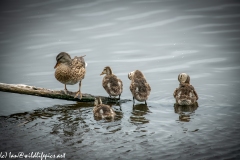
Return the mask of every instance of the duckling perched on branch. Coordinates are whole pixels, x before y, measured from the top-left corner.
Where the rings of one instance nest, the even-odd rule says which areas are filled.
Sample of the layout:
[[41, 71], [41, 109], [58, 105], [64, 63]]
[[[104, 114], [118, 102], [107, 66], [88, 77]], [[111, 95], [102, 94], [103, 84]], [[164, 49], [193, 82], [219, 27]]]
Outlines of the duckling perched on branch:
[[150, 95], [151, 88], [149, 84], [147, 83], [146, 79], [142, 73], [141, 71], [137, 70], [129, 73], [128, 74], [128, 78], [131, 80], [130, 89], [131, 92], [133, 97], [133, 103], [135, 103], [134, 99], [135, 99], [141, 102], [145, 101], [145, 104], [147, 104], [146, 101], [147, 100], [149, 95]]
[[176, 99], [176, 103], [179, 105], [194, 105], [198, 99], [198, 95], [194, 88], [190, 83], [190, 76], [185, 73], [180, 73], [178, 76], [178, 80], [180, 83], [178, 88], [176, 88], [173, 94], [174, 98]]
[[121, 80], [115, 75], [112, 73], [112, 69], [108, 66], [106, 66], [103, 70], [101, 74], [99, 75], [102, 75], [107, 74], [103, 77], [102, 84], [103, 87], [109, 95], [110, 97], [112, 96], [116, 97], [114, 96], [119, 96], [119, 100], [121, 95], [121, 94], [123, 90], [123, 84]]
[[72, 60], [69, 54], [65, 52], [62, 52], [57, 55], [56, 60], [57, 62], [54, 68], [55, 69], [55, 78], [60, 82], [64, 84], [64, 90], [66, 95], [68, 91], [66, 87], [67, 83], [69, 85], [73, 85], [79, 82], [79, 89], [77, 93], [74, 98], [80, 96], [80, 100], [82, 98], [82, 94], [80, 90], [81, 90], [81, 85], [82, 79], [84, 79], [86, 71], [86, 64], [83, 57], [86, 55], [79, 57], [75, 56]]

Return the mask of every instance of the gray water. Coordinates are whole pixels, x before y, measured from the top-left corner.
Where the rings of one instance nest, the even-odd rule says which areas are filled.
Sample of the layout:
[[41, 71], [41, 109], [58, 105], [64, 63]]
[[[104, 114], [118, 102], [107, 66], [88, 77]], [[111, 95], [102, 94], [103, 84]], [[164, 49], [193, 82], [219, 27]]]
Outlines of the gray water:
[[[137, 69], [141, 70], [147, 79], [152, 89], [147, 106], [138, 102], [133, 106], [132, 101], [120, 104], [111, 104], [117, 115], [114, 121], [96, 121], [92, 115], [93, 103], [81, 103], [12, 93], [0, 92], [0, 154], [7, 152], [28, 154], [32, 152], [41, 152], [55, 155], [65, 153], [65, 159], [240, 159], [240, 127], [239, 123], [240, 109], [239, 89], [240, 51], [240, 5], [237, 1], [177, 0], [136, 0], [62, 1], [58, 0], [46, 1], [0, 1], [0, 60], [0, 83], [24, 84], [58, 90], [62, 90], [64, 86], [55, 79], [54, 74], [55, 57], [60, 52], [64, 51], [69, 53], [72, 57], [86, 55], [85, 59], [88, 64], [86, 76], [82, 83], [82, 92], [97, 95], [108, 96], [101, 84], [103, 78], [99, 75], [105, 66], [111, 66], [112, 70], [123, 82], [123, 87], [122, 99], [132, 99], [129, 88], [130, 82], [127, 77], [128, 73]], [[187, 72], [191, 78], [191, 83], [199, 94], [198, 106], [175, 108], [174, 103], [173, 93], [178, 84], [177, 77], [180, 72]], [[67, 86], [69, 90], [74, 91], [78, 90], [78, 85]]]

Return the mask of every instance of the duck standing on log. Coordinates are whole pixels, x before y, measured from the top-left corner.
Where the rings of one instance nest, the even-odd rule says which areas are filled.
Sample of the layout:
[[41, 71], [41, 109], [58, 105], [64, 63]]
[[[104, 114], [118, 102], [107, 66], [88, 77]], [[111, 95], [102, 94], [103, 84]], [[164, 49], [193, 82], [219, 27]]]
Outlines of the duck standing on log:
[[188, 74], [184, 73], [180, 73], [178, 76], [178, 80], [180, 83], [178, 88], [176, 88], [173, 94], [174, 98], [176, 99], [176, 103], [179, 105], [193, 105], [197, 102], [198, 98], [198, 95], [194, 88], [190, 83], [190, 76]]
[[133, 97], [133, 103], [135, 103], [135, 99], [141, 102], [144, 102], [145, 100], [145, 104], [147, 104], [146, 101], [148, 98], [150, 94], [151, 88], [149, 84], [147, 82], [145, 77], [141, 71], [137, 70], [134, 71], [129, 73], [128, 74], [128, 78], [131, 80], [130, 89], [131, 92]]
[[102, 84], [103, 87], [109, 95], [110, 99], [111, 97], [112, 96], [119, 96], [119, 100], [121, 95], [121, 94], [123, 90], [123, 84], [121, 80], [115, 75], [113, 74], [112, 69], [108, 66], [106, 66], [103, 70], [101, 74], [99, 75], [102, 75], [107, 74], [103, 77]]
[[56, 60], [57, 62], [54, 68], [55, 69], [55, 78], [60, 82], [64, 84], [64, 88], [65, 94], [68, 94], [68, 89], [67, 91], [66, 85], [73, 85], [79, 82], [79, 89], [76, 94], [74, 98], [79, 97], [81, 100], [82, 96], [81, 89], [81, 85], [82, 79], [84, 79], [86, 71], [86, 64], [84, 58], [82, 58], [86, 55], [79, 57], [75, 56], [72, 60], [69, 54], [65, 52], [62, 52], [57, 55]]

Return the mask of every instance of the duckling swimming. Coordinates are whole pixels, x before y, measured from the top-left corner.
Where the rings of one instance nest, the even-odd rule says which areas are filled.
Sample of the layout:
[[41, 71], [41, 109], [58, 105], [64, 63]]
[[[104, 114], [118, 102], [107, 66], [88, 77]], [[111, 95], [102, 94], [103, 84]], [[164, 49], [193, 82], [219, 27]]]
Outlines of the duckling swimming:
[[116, 97], [114, 96], [119, 96], [119, 100], [121, 95], [121, 94], [123, 90], [123, 84], [121, 80], [115, 75], [112, 73], [112, 69], [108, 66], [106, 66], [103, 70], [101, 74], [99, 75], [102, 75], [107, 74], [103, 77], [102, 84], [103, 87], [109, 95], [110, 97], [112, 96]]
[[131, 80], [130, 89], [131, 92], [133, 97], [133, 103], [135, 103], [135, 99], [141, 102], [145, 101], [145, 105], [146, 104], [146, 100], [147, 100], [150, 94], [151, 88], [149, 84], [147, 83], [146, 79], [142, 73], [141, 71], [137, 70], [134, 71], [129, 73], [128, 74], [128, 78]]
[[94, 116], [100, 118], [104, 119], [105, 118], [114, 118], [114, 117], [116, 114], [113, 110], [109, 105], [102, 104], [102, 101], [100, 97], [97, 97], [95, 100], [94, 104], [95, 106], [93, 109]]
[[194, 105], [198, 99], [198, 95], [194, 88], [190, 83], [190, 76], [185, 73], [181, 73], [178, 75], [178, 79], [180, 83], [178, 88], [176, 88], [173, 94], [174, 98], [176, 99], [176, 103], [179, 105]]
[[82, 79], [84, 79], [86, 71], [86, 64], [83, 57], [85, 56], [77, 57], [76, 55], [72, 60], [69, 54], [65, 52], [62, 52], [57, 55], [56, 60], [57, 62], [54, 68], [55, 69], [55, 78], [60, 82], [64, 84], [64, 90], [67, 95], [67, 93], [68, 91], [66, 87], [67, 83], [69, 85], [73, 85], [79, 82], [79, 91], [78, 89], [76, 96], [75, 94], [75, 98], [79, 96], [80, 94], [80, 99], [82, 98], [82, 94], [80, 90], [81, 89], [81, 85]]

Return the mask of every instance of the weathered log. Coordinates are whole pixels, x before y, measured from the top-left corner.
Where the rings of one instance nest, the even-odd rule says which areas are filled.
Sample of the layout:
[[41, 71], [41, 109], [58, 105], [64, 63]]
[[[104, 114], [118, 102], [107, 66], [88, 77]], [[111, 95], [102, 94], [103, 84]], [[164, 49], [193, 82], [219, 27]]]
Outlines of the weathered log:
[[82, 99], [76, 98], [73, 97], [76, 95], [76, 92], [72, 92], [68, 91], [68, 94], [64, 94], [66, 93], [62, 90], [60, 91], [56, 90], [52, 90], [38, 87], [25, 85], [26, 84], [12, 84], [0, 83], [0, 91], [16, 93], [23, 94], [38, 96], [51, 98], [68, 100], [72, 101], [87, 102], [93, 102], [95, 99], [95, 97], [101, 97], [101, 98], [104, 103], [109, 102], [116, 102], [123, 103], [132, 100], [126, 99], [124, 99], [112, 98], [101, 96], [96, 96], [89, 94], [83, 93], [82, 95]]

